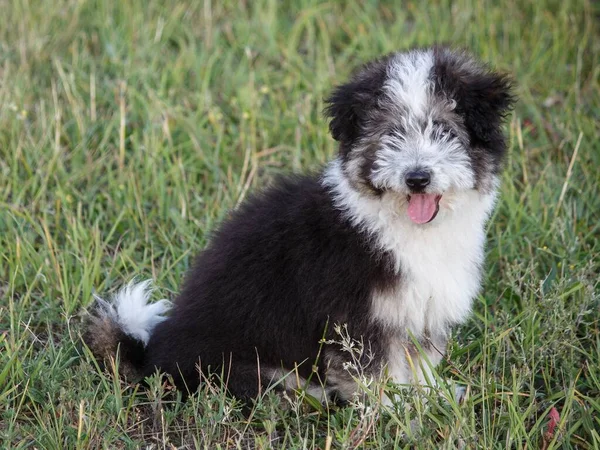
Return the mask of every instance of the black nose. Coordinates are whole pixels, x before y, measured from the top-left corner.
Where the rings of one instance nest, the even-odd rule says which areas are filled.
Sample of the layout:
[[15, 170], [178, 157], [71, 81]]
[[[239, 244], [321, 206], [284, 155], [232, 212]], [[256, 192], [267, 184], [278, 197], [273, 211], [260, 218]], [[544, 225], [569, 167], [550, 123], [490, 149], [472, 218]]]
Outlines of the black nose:
[[406, 178], [406, 183], [409, 188], [417, 190], [423, 190], [426, 186], [430, 184], [431, 178], [430, 173], [426, 171], [418, 170], [407, 173]]

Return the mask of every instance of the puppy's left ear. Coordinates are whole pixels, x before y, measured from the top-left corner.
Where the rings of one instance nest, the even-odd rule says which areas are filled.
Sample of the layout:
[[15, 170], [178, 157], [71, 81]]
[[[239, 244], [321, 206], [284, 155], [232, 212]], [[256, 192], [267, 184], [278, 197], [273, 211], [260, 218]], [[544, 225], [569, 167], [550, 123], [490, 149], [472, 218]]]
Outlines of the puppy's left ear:
[[384, 60], [380, 60], [365, 65], [356, 72], [348, 83], [336, 87], [330, 96], [325, 100], [326, 106], [324, 112], [326, 116], [330, 118], [329, 128], [333, 138], [341, 143], [340, 150], [342, 154], [350, 150], [352, 145], [360, 135], [364, 125], [375, 107], [379, 96], [381, 94], [386, 74], [386, 65]]
[[445, 48], [437, 48], [434, 52], [435, 60], [434, 79], [437, 92], [442, 92], [456, 102], [456, 112], [462, 116], [470, 136], [472, 146], [483, 147], [493, 152], [503, 153], [505, 146], [501, 126], [504, 119], [512, 108], [516, 100], [512, 92], [512, 79], [507, 75], [495, 72], [477, 62], [467, 54], [462, 52], [455, 52]]

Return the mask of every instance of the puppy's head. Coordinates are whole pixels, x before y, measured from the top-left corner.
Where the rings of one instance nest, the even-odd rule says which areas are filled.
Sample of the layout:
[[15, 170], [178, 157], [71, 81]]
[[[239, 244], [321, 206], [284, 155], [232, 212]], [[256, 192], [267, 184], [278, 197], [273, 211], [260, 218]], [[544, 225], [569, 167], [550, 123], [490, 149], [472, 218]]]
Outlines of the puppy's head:
[[457, 208], [455, 200], [465, 193], [474, 190], [484, 192], [493, 190], [506, 147], [501, 125], [513, 102], [509, 78], [492, 71], [465, 53], [443, 48], [434, 48], [393, 54], [362, 67], [348, 83], [337, 87], [327, 101], [326, 113], [330, 118], [330, 132], [339, 143], [343, 174], [354, 189], [367, 197], [395, 196], [399, 208], [406, 208], [407, 217], [416, 224], [432, 223], [440, 210]]

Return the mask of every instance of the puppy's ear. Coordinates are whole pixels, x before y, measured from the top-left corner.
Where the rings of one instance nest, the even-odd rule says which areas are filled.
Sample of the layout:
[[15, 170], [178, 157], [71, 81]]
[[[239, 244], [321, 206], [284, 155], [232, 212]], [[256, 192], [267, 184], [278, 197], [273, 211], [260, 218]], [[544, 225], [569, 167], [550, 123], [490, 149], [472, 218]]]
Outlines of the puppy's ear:
[[503, 153], [505, 146], [501, 128], [502, 123], [505, 117], [511, 109], [516, 99], [512, 93], [512, 80], [506, 75], [498, 73], [477, 62], [467, 54], [463, 52], [455, 52], [445, 48], [436, 48], [434, 52], [434, 79], [436, 92], [440, 93], [456, 101], [456, 112], [462, 116], [470, 136], [472, 146], [484, 147], [493, 152]]
[[333, 138], [342, 144], [341, 151], [345, 148], [349, 149], [352, 144], [360, 135], [363, 125], [376, 106], [378, 97], [381, 93], [386, 76], [386, 64], [384, 60], [380, 60], [368, 64], [359, 69], [348, 83], [336, 87], [330, 96], [325, 100], [326, 106], [324, 112], [326, 116], [330, 118], [329, 128]]

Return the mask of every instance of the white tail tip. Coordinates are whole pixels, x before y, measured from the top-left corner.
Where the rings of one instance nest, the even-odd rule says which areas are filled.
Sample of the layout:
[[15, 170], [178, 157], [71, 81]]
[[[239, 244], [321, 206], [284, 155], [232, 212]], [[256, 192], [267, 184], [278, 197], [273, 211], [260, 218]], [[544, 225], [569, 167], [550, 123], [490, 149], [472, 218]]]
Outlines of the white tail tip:
[[155, 326], [167, 318], [163, 315], [171, 308], [171, 303], [165, 299], [160, 300], [154, 303], [148, 303], [153, 289], [152, 284], [152, 280], [146, 280], [139, 283], [130, 282], [115, 295], [110, 303], [96, 296], [95, 297], [103, 314], [111, 317], [120, 325], [124, 332], [140, 340], [146, 345]]

